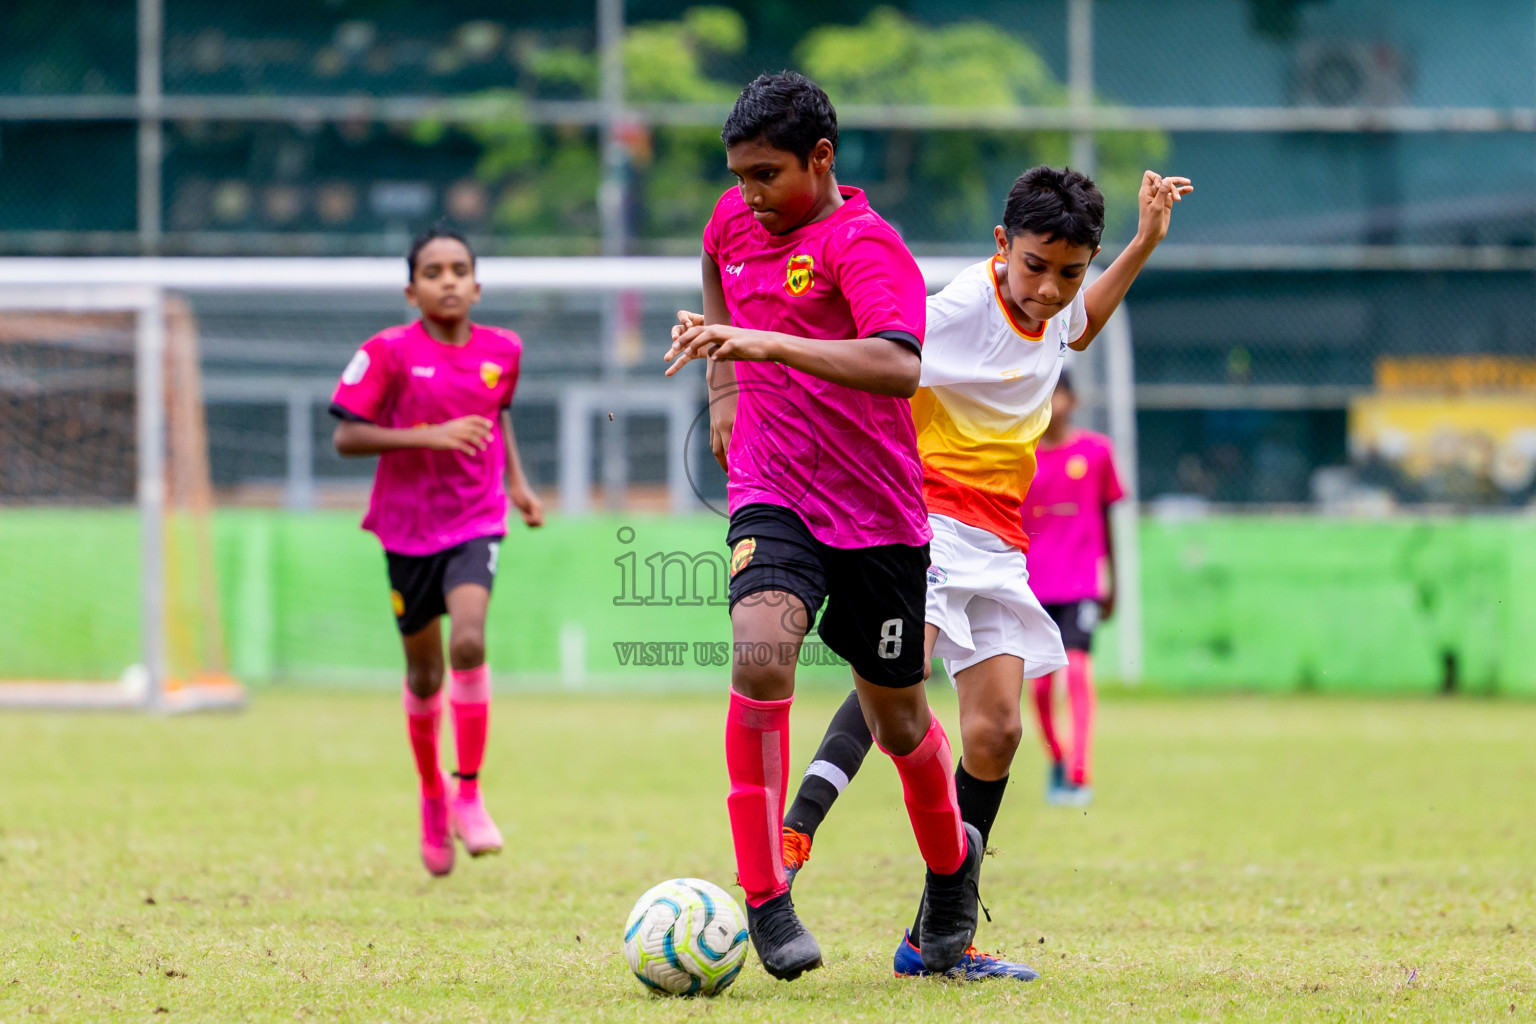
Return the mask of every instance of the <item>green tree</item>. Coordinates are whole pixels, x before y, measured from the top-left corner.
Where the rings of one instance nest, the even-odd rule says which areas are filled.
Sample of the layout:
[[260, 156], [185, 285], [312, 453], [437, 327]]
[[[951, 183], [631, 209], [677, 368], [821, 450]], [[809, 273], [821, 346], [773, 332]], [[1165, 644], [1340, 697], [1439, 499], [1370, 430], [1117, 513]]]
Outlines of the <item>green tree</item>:
[[[1028, 40], [977, 20], [937, 27], [921, 24], [890, 8], [879, 8], [858, 25], [819, 27], [807, 34], [795, 51], [795, 62], [839, 103], [951, 106], [1064, 105], [1067, 91]], [[465, 129], [483, 148], [475, 173], [498, 192], [495, 227], [513, 236], [562, 238], [591, 249], [599, 232], [595, 195], [601, 176], [599, 137], [593, 129], [531, 126], [522, 113], [528, 98], [591, 96], [598, 92], [597, 56], [569, 47], [544, 45], [531, 35], [523, 44], [517, 88], [480, 95], [485, 114]], [[952, 130], [847, 132], [840, 156], [846, 177], [867, 188], [875, 205], [917, 240], [984, 244], [1009, 183], [1026, 165], [1066, 162], [1069, 146], [1067, 133]], [[632, 126], [625, 128], [633, 201], [631, 225], [643, 248], [669, 242], [691, 250], [717, 196], [729, 184], [716, 127]], [[746, 25], [740, 14], [725, 7], [692, 7], [678, 21], [641, 23], [628, 28], [623, 45], [626, 99], [630, 104], [668, 103], [729, 104], [740, 88], [728, 64], [747, 47]], [[1111, 224], [1134, 222], [1134, 197], [1142, 169], [1167, 158], [1167, 137], [1153, 132], [1104, 134], [1099, 137], [1099, 180], [1110, 202]], [[442, 136], [445, 126], [427, 120], [417, 127], [418, 140], [429, 144]]]
[[[458, 128], [480, 143], [481, 153], [474, 172], [481, 181], [497, 191], [493, 219], [496, 228], [513, 235], [538, 237], [547, 252], [548, 241], [557, 237], [572, 241], [595, 237], [599, 228], [595, 197], [600, 176], [593, 131], [577, 126], [543, 126], [530, 124], [525, 112], [526, 96], [522, 90], [510, 89], [486, 92], [471, 99], [472, 117]], [[415, 124], [415, 140], [422, 145], [435, 145], [449, 129], [441, 120], [425, 119]], [[578, 242], [568, 248], [575, 252], [591, 248]]]
[[[602, 174], [599, 133], [589, 128], [529, 125], [524, 112], [528, 97], [590, 97], [598, 92], [598, 56], [566, 46], [546, 46], [529, 36], [519, 54], [522, 73], [517, 87], [474, 97], [483, 110], [462, 128], [483, 147], [475, 174], [496, 191], [495, 228], [510, 234], [577, 241], [576, 248], [591, 248], [600, 231], [595, 197]], [[642, 238], [695, 237], [726, 182], [716, 129], [696, 127], [649, 127], [628, 125], [621, 133], [629, 154], [634, 230]], [[626, 100], [630, 103], [730, 103], [738, 88], [707, 74], [706, 63], [740, 52], [746, 44], [746, 24], [738, 13], [722, 6], [690, 8], [679, 21], [642, 23], [627, 28], [623, 46]], [[435, 144], [448, 128], [430, 119], [416, 125], [416, 139], [423, 144]]]
[[[797, 64], [839, 103], [951, 106], [1059, 106], [1067, 104], [1067, 90], [1028, 41], [983, 21], [966, 21], [939, 27], [923, 25], [890, 8], [878, 8], [857, 26], [822, 26], [809, 33], [796, 50]], [[1066, 132], [900, 130], [883, 132], [873, 142], [883, 167], [869, 185], [872, 203], [905, 226], [910, 237], [961, 242], [984, 237], [998, 218], [1004, 193], [1014, 177], [1026, 167], [1041, 163], [1066, 164], [1071, 143]], [[1098, 135], [1098, 181], [1108, 200], [1111, 228], [1134, 223], [1135, 197], [1143, 170], [1167, 159], [1167, 137], [1154, 131]]]
[[[627, 31], [624, 48], [626, 98], [632, 103], [669, 102], [731, 104], [741, 87], [709, 76], [707, 65], [743, 51], [747, 42], [746, 23], [736, 11], [722, 7], [698, 7], [687, 10], [681, 21], [640, 24]], [[649, 238], [697, 239], [717, 197], [729, 184], [716, 127], [659, 127], [642, 135], [630, 149], [636, 207], [633, 224], [637, 234]]]

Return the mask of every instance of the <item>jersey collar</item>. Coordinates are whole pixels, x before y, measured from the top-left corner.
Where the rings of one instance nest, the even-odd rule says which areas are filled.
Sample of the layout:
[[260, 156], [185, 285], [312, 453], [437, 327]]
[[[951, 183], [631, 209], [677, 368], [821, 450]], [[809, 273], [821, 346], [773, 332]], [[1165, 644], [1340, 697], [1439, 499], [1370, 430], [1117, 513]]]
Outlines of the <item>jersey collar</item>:
[[1001, 293], [1000, 282], [998, 276], [998, 262], [995, 257], [988, 260], [989, 272], [993, 286], [993, 293], [998, 306], [1009, 325], [1016, 334], [1025, 339], [1032, 342], [1040, 342], [1043, 338], [1049, 320], [1042, 321], [1038, 332], [1032, 333], [1019, 324]]
[[419, 317], [412, 325], [420, 339], [438, 348], [460, 351], [467, 349], [475, 342], [479, 327], [471, 321], [469, 325], [470, 332], [468, 337], [462, 346], [440, 341], [432, 336], [426, 327], [423, 320]]

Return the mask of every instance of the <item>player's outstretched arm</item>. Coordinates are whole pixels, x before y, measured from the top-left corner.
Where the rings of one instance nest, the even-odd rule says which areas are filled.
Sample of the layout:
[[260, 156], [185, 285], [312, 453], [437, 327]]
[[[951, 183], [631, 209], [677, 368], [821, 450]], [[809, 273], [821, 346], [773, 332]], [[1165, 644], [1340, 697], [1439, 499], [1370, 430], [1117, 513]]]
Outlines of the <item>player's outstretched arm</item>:
[[1173, 205], [1194, 190], [1190, 180], [1182, 177], [1163, 177], [1148, 169], [1144, 174], [1139, 196], [1139, 214], [1137, 234], [1121, 254], [1083, 293], [1088, 322], [1088, 327], [1079, 339], [1070, 344], [1077, 351], [1085, 349], [1117, 309], [1154, 249], [1167, 236]]
[[521, 463], [509, 409], [503, 409], [500, 416], [507, 455], [507, 487], [509, 499], [518, 510], [527, 526], [534, 527], [542, 526], [544, 522], [542, 503], [528, 483]]
[[408, 428], [386, 428], [368, 422], [347, 420], [339, 423], [333, 434], [333, 442], [339, 455], [351, 457], [376, 455], [390, 451], [414, 448], [460, 452], [464, 454], [473, 455], [483, 451], [489, 443], [493, 425], [490, 419], [472, 414], [436, 425]]
[[876, 394], [910, 399], [917, 392], [921, 370], [921, 356], [906, 344], [884, 337], [873, 337], [826, 342], [785, 335], [781, 337], [778, 361], [819, 378]]
[[750, 330], [722, 324], [700, 324], [677, 333], [666, 357], [672, 364], [665, 373], [670, 376], [688, 362], [701, 357], [720, 362], [739, 360], [781, 363], [825, 380], [876, 394], [910, 398], [917, 390], [921, 368], [920, 355], [905, 345], [883, 337], [831, 340], [802, 338], [776, 332]]

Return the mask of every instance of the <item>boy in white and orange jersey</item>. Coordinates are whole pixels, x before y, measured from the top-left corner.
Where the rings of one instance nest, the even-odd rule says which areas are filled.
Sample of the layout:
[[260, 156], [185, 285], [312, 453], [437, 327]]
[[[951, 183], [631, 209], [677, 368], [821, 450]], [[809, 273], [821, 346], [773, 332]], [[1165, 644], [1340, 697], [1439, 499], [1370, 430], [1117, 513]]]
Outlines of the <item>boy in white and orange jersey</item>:
[[[1155, 246], [1166, 236], [1173, 204], [1193, 190], [1188, 179], [1144, 173], [1137, 235], [1118, 259], [1086, 290], [1081, 287], [1089, 264], [1098, 251], [1104, 220], [1103, 196], [1087, 176], [1040, 166], [1019, 176], [1008, 195], [994, 256], [965, 270], [939, 294], [930, 297], [920, 387], [912, 401], [930, 526], [933, 531], [925, 613], [926, 655], [941, 657], [959, 695], [963, 756], [954, 776], [962, 817], [985, 840], [994, 824], [1022, 732], [1020, 702], [1024, 681], [1067, 665], [1059, 631], [1030, 589], [1021, 509], [1036, 468], [1035, 447], [1050, 422], [1051, 397], [1068, 349], [1084, 350], [1119, 305]], [[838, 711], [784, 821], [785, 868], [797, 871], [808, 857], [812, 835], [870, 747], [869, 732], [851, 699]], [[967, 978], [1006, 977], [1031, 980], [1035, 971], [973, 949], [948, 974]], [[895, 954], [897, 975], [922, 975], [920, 915]]]

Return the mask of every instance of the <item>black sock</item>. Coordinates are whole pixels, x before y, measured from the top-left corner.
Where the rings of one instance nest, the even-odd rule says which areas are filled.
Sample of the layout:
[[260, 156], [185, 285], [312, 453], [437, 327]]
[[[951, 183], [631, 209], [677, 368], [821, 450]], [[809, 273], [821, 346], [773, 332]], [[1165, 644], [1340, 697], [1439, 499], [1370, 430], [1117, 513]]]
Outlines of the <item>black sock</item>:
[[798, 789], [793, 803], [786, 814], [784, 825], [812, 837], [842, 790], [858, 771], [873, 742], [855, 690], [836, 711], [812, 762]]
[[989, 841], [990, 833], [998, 814], [1008, 781], [1008, 775], [994, 781], [978, 780], [966, 770], [962, 759], [955, 772], [957, 798], [962, 820], [976, 827], [980, 834], [984, 845]]
[[[962, 820], [976, 827], [985, 846], [996, 819], [1009, 776], [993, 781], [980, 780], [971, 775], [965, 768], [962, 760], [955, 770], [957, 798]], [[920, 948], [920, 932], [921, 904], [911, 930], [912, 943]]]

